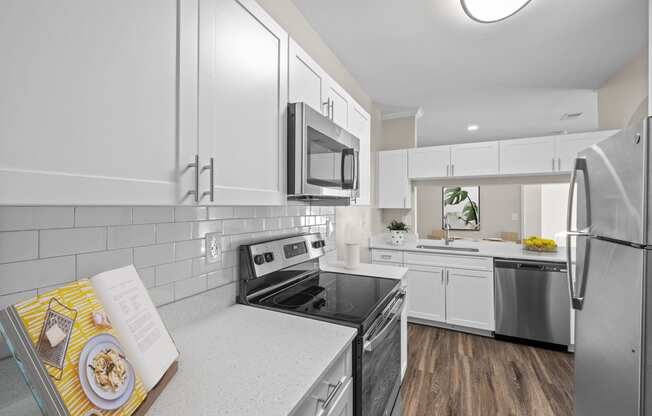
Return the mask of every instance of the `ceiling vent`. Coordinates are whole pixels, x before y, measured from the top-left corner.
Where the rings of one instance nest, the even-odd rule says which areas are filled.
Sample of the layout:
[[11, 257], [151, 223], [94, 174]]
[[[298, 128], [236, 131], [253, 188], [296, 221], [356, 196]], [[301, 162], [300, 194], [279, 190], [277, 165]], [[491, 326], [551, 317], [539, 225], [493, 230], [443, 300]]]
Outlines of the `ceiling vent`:
[[562, 115], [561, 120], [574, 120], [580, 118], [583, 114], [583, 112], [577, 112], [573, 113], [566, 113]]

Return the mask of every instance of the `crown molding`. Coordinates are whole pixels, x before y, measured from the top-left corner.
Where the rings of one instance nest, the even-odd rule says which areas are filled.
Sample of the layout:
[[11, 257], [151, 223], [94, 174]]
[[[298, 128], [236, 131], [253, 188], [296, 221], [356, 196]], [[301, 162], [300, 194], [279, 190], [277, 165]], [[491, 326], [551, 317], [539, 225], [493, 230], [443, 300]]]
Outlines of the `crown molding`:
[[420, 107], [416, 109], [398, 112], [383, 114], [381, 120], [387, 120], [413, 117], [417, 119], [421, 118], [424, 114], [423, 109]]

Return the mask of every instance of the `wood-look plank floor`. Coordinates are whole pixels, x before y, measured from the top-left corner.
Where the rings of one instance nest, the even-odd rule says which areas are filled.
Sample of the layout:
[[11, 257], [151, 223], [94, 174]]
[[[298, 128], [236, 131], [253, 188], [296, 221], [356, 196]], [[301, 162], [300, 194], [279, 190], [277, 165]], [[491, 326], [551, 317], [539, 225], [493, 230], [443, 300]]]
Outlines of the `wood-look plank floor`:
[[574, 366], [572, 354], [533, 347], [426, 326], [410, 324], [408, 330], [408, 368], [401, 389], [401, 396], [403, 403], [403, 416], [513, 416], [564, 416], [573, 414], [573, 399], [574, 393], [573, 376]]

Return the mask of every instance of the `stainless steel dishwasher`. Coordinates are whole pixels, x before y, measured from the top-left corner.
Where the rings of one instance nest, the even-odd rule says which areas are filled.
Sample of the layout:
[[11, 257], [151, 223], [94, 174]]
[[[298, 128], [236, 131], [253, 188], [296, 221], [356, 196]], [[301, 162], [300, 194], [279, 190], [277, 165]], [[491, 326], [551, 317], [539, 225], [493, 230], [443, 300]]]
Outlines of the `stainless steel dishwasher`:
[[566, 264], [560, 263], [496, 259], [494, 263], [495, 277], [495, 303], [496, 335], [531, 340], [548, 343], [568, 346], [570, 342], [570, 301], [567, 281]]

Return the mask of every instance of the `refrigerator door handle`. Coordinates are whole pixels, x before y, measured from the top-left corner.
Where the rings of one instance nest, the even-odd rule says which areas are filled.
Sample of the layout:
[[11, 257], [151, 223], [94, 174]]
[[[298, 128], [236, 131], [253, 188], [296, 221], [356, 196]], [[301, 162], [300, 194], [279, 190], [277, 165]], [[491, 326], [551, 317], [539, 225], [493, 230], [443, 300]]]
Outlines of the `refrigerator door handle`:
[[[589, 254], [589, 249], [590, 245], [587, 245], [587, 249], [585, 254], [580, 287], [580, 293], [576, 296], [573, 282], [572, 261], [572, 253], [571, 240], [573, 236], [580, 238], [590, 238], [591, 234], [589, 232], [591, 223], [590, 194], [587, 165], [586, 159], [577, 157], [574, 161], [570, 183], [567, 212], [566, 243], [567, 267], [568, 286], [572, 307], [577, 310], [581, 310], [583, 306], [586, 283], [587, 271], [587, 261]], [[581, 230], [572, 230], [572, 211], [576, 180], [578, 171], [582, 171], [585, 191], [586, 195], [585, 213], [586, 219], [586, 227]]]

